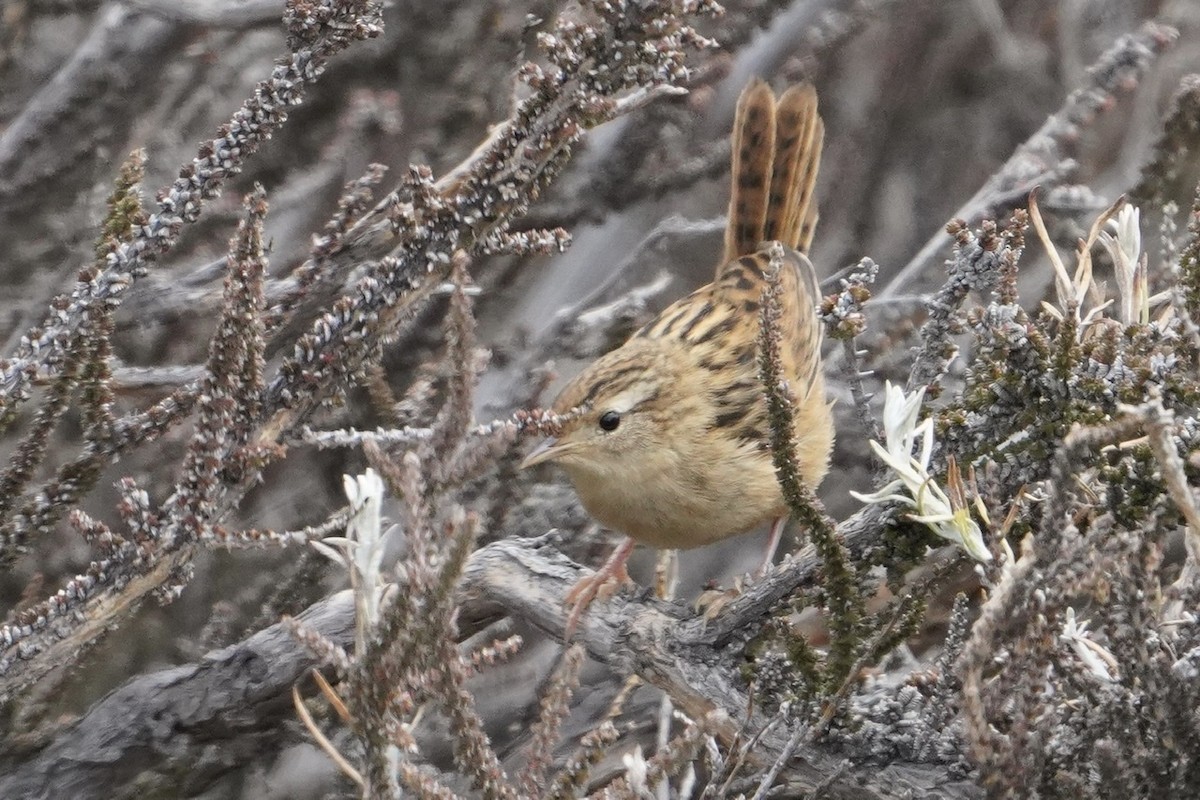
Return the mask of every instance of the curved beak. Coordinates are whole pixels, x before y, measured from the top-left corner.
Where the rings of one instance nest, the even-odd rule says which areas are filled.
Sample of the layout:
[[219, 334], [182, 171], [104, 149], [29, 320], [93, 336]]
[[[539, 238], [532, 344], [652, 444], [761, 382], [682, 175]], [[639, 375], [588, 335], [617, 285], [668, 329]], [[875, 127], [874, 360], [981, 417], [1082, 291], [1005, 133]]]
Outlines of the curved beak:
[[558, 441], [555, 437], [548, 437], [534, 448], [525, 458], [518, 467], [522, 470], [533, 466], [553, 459], [558, 456], [562, 448]]

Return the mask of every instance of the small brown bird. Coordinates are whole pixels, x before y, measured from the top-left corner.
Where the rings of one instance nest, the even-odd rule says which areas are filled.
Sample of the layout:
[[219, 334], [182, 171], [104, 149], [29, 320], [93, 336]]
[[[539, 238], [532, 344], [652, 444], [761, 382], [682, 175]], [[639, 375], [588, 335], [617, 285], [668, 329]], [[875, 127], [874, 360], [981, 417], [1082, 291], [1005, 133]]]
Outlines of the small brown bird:
[[786, 508], [772, 463], [765, 396], [758, 370], [759, 309], [770, 261], [768, 242], [783, 243], [782, 299], [783, 367], [795, 400], [795, 432], [799, 465], [806, 482], [815, 488], [827, 472], [834, 433], [830, 405], [826, 402], [820, 354], [821, 334], [815, 308], [820, 296], [814, 269], [806, 256], [817, 217], [813, 195], [824, 135], [813, 87], [791, 87], [777, 99], [765, 82], [754, 79], [739, 98], [732, 138], [732, 187], [724, 255], [714, 281], [669, 306], [621, 346], [598, 359], [563, 389], [552, 406], [556, 413], [578, 410], [557, 435], [531, 452], [522, 467], [554, 460], [566, 470], [585, 508], [598, 522], [629, 535], [599, 572], [579, 582], [567, 598], [573, 605], [568, 631], [607, 580], [628, 577], [623, 567], [636, 541], [660, 548], [691, 548], [713, 543], [774, 518], [771, 552], [783, 528]]

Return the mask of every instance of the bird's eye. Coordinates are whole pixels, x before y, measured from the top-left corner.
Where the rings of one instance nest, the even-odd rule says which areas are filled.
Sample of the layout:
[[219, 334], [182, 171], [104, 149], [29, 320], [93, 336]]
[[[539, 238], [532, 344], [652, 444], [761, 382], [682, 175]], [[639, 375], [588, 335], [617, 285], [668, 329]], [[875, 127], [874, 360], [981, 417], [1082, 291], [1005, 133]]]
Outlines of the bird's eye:
[[603, 413], [599, 419], [599, 425], [602, 430], [610, 432], [616, 430], [620, 423], [621, 419], [619, 412], [612, 410]]

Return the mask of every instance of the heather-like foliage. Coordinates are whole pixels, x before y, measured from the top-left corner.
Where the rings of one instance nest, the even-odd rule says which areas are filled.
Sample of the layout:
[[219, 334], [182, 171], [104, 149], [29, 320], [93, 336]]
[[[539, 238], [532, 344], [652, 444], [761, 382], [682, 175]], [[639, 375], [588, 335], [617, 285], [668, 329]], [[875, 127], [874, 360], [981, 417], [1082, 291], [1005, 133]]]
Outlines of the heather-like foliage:
[[[0, 372], [0, 730], [0, 796], [680, 797], [1185, 797], [1200, 794], [1200, 495], [1200, 194], [1197, 78], [1154, 73], [1160, 58], [1195, 71], [1197, 12], [1152, 3], [1179, 31], [1124, 4], [1032, 3], [974, 2], [966, 14], [890, 2], [646, 0], [396, 3], [356, 0], [27, 4], [0, 2], [0, 72], [14, 88], [0, 107], [0, 278], [13, 287]], [[798, 480], [792, 438], [793, 388], [780, 379], [777, 285], [762, 295], [758, 363], [772, 425], [772, 455], [798, 538], [793, 551], [758, 579], [726, 567], [706, 591], [690, 554], [674, 601], [665, 564], [655, 591], [626, 587], [590, 607], [566, 643], [564, 595], [601, 558], [588, 519], [551, 473], [519, 473], [520, 454], [564, 419], [538, 408], [555, 377], [618, 343], [695, 276], [710, 276], [721, 222], [689, 221], [723, 207], [728, 150], [722, 106], [752, 72], [817, 83], [828, 130], [816, 265], [824, 276], [825, 367], [838, 412], [838, 453], [819, 493]], [[912, 111], [926, 69], [953, 72], [960, 105], [981, 94], [973, 137], [913, 125], [946, 109]], [[27, 43], [53, 42], [58, 19], [85, 31], [52, 81]], [[1136, 109], [1118, 171], [1098, 154], [1112, 106]], [[958, 147], [1021, 130], [984, 168]], [[188, 124], [209, 105], [228, 117], [195, 148]], [[1158, 80], [1176, 93], [1162, 115], [1138, 86]], [[1036, 84], [1030, 65], [1054, 53], [1056, 82]], [[725, 563], [755, 549], [749, 536], [707, 557]], [[917, 165], [889, 173], [892, 150]]]

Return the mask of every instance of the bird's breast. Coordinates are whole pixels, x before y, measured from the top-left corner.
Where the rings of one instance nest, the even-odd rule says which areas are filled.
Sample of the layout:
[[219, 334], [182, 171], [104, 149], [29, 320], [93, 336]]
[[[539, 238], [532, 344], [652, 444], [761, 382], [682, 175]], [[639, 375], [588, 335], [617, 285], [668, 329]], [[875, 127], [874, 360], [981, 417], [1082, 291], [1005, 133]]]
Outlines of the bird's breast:
[[642, 543], [663, 549], [687, 549], [706, 545], [743, 532], [783, 513], [784, 506], [769, 454], [738, 447], [736, 454], [722, 443], [714, 442], [710, 446], [672, 451], [665, 460], [650, 457], [619, 472], [601, 474], [591, 471], [571, 470], [571, 477], [583, 505], [597, 521]]

